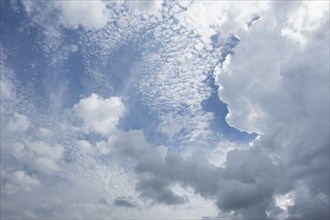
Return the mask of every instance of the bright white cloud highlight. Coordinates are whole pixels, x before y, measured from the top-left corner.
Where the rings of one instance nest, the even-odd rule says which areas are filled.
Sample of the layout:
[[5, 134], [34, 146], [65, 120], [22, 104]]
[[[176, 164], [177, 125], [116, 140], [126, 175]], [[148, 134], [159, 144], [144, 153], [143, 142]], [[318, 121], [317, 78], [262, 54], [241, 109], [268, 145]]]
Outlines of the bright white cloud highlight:
[[129, 9], [135, 13], [139, 14], [146, 13], [155, 13], [160, 9], [162, 4], [162, 0], [158, 0], [142, 1], [134, 1], [128, 0], [126, 1], [125, 1]]
[[329, 13], [329, 6], [328, 2], [324, 1], [307, 1], [302, 3], [299, 7], [292, 12], [288, 19], [287, 26], [282, 29], [281, 33], [304, 46], [307, 42], [310, 35], [323, 34], [316, 30], [320, 28], [319, 26], [322, 25], [324, 17]]
[[203, 39], [207, 40], [214, 34], [220, 32], [223, 38], [226, 38], [230, 36], [230, 34], [238, 34], [241, 30], [247, 31], [247, 23], [250, 22], [253, 17], [257, 15], [263, 15], [268, 9], [270, 3], [262, 1], [258, 2], [251, 2], [245, 1], [238, 4], [228, 1], [194, 1], [191, 5], [180, 17], [181, 22], [188, 26], [192, 26], [197, 32], [201, 34]]
[[55, 1], [55, 5], [59, 6], [61, 10], [60, 21], [64, 26], [72, 27], [77, 29], [80, 25], [87, 30], [94, 29], [99, 29], [105, 26], [109, 20], [110, 16], [108, 13], [106, 5], [106, 1], [95, 0], [93, 1]]
[[119, 97], [113, 97], [105, 99], [93, 93], [91, 96], [83, 99], [77, 104], [73, 108], [73, 109], [77, 116], [83, 120], [83, 128], [85, 132], [96, 132], [101, 134], [106, 135], [113, 131], [117, 125], [121, 116], [123, 116], [125, 109], [124, 105]]
[[275, 197], [275, 201], [276, 205], [282, 209], [282, 210], [287, 211], [289, 207], [294, 205], [294, 201], [291, 199], [289, 194], [284, 194], [286, 195], [280, 195]]

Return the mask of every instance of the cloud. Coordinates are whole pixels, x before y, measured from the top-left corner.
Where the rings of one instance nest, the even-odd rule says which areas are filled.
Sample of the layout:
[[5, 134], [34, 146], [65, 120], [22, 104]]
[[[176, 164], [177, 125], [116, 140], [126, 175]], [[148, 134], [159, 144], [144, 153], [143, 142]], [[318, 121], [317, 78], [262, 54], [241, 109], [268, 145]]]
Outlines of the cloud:
[[[55, 59], [48, 49], [53, 52], [66, 45], [63, 41], [64, 30], [61, 25], [75, 29], [81, 25], [78, 52], [83, 58], [84, 74], [94, 80], [86, 93], [97, 92], [79, 100], [66, 109], [61, 107], [50, 110], [37, 98], [32, 98], [39, 90], [24, 87], [1, 75], [1, 93], [5, 101], [1, 103], [1, 150], [2, 170], [6, 170], [4, 193], [1, 199], [4, 217], [27, 218], [81, 218], [138, 217], [155, 218], [161, 215], [171, 218], [183, 218], [218, 214], [218, 218], [290, 218], [294, 219], [313, 218], [329, 219], [329, 148], [329, 80], [328, 75], [329, 43], [327, 2], [319, 11], [317, 3], [293, 2], [286, 3], [270, 2], [237, 4], [221, 2], [189, 2], [184, 3], [166, 2], [158, 15], [147, 12], [147, 16], [137, 16], [124, 6], [110, 7], [110, 2], [55, 2], [55, 10], [60, 8], [60, 20], [54, 20], [47, 14], [54, 11], [54, 4], [43, 8], [34, 3], [23, 3], [34, 27], [53, 25], [41, 31], [43, 38], [51, 41], [42, 41], [42, 53]], [[139, 60], [132, 73], [134, 80], [122, 77], [126, 88], [132, 86], [133, 97], [161, 122], [156, 128], [170, 138], [159, 146], [148, 141], [142, 130], [120, 130], [119, 123], [127, 110], [123, 103], [124, 98], [118, 97], [109, 60], [123, 48], [128, 51], [138, 50]], [[248, 146], [224, 142], [211, 132], [209, 126], [212, 116], [203, 110], [201, 103], [210, 96], [211, 88], [205, 81], [212, 74], [213, 68], [216, 80], [220, 87], [219, 96], [228, 106], [227, 122], [232, 126], [243, 131], [258, 133], [258, 138]], [[130, 4], [139, 11], [152, 6], [152, 2]], [[78, 17], [90, 6], [96, 14]], [[116, 22], [105, 22], [113, 11]], [[260, 16], [257, 23], [247, 26], [256, 16]], [[58, 67], [55, 72], [64, 70], [64, 65]], [[55, 92], [54, 96], [60, 101], [61, 95]], [[74, 14], [73, 19], [68, 21], [69, 13]], [[43, 31], [53, 29], [49, 36]], [[205, 150], [205, 156], [196, 148]]]
[[80, 102], [73, 107], [73, 110], [76, 115], [83, 120], [83, 126], [84, 132], [95, 132], [104, 135], [106, 135], [113, 131], [116, 127], [120, 118], [124, 114], [125, 110], [123, 103], [119, 97], [112, 97], [108, 99], [105, 99], [93, 93], [91, 96], [80, 100]]
[[162, 2], [163, 1], [133, 1], [127, 0], [129, 1], [125, 1], [129, 9], [135, 13], [139, 14], [146, 13], [155, 13], [161, 8]]
[[[287, 25], [281, 29], [281, 34], [290, 38], [295, 41], [299, 42], [301, 45], [305, 45], [307, 40], [308, 35], [318, 32], [317, 30], [322, 23], [320, 20], [329, 13], [328, 6], [328, 2], [306, 2], [300, 5], [296, 9], [292, 11], [292, 15], [288, 19]], [[319, 34], [323, 34], [319, 32], [318, 35]]]
[[[329, 218], [327, 203], [321, 197], [329, 198], [329, 191], [326, 186], [329, 182], [329, 178], [326, 174], [329, 170], [328, 148], [329, 144], [329, 82], [328, 78], [329, 66], [328, 18], [329, 11], [317, 13], [306, 12], [321, 5], [314, 3], [301, 3], [289, 9], [293, 13], [297, 13], [294, 19], [284, 19], [292, 13], [287, 12], [283, 17], [279, 16], [278, 8], [274, 7], [272, 13], [264, 17], [247, 32], [241, 32], [239, 45], [234, 49], [234, 54], [227, 57], [217, 78], [220, 85], [219, 96], [228, 105], [229, 113], [226, 118], [227, 122], [238, 129], [261, 134], [259, 139], [254, 142], [254, 147], [262, 150], [276, 164], [286, 173], [276, 174], [281, 179], [273, 188], [275, 194], [282, 195], [290, 192], [292, 203], [285, 211], [290, 218], [309, 218], [313, 215], [322, 218]], [[288, 26], [295, 27], [295, 32], [300, 34], [299, 39], [283, 33], [283, 27]], [[244, 217], [250, 215], [244, 211], [239, 211]], [[267, 208], [263, 207], [259, 210], [267, 213]], [[301, 26], [302, 19], [306, 22], [307, 26]], [[271, 200], [271, 193], [265, 199]], [[322, 101], [318, 97], [325, 97]], [[301, 188], [305, 189], [303, 194]], [[313, 24], [311, 29], [309, 24]], [[273, 210], [269, 206], [268, 210]]]
[[55, 1], [55, 5], [61, 9], [60, 14], [59, 20], [63, 25], [68, 27], [77, 28], [80, 26], [87, 30], [96, 29], [104, 28], [110, 19], [110, 16], [107, 10], [106, 1]]
[[185, 159], [181, 156], [169, 154], [167, 155], [161, 154], [158, 149], [143, 143], [143, 136], [132, 138], [141, 141], [129, 142], [125, 141], [139, 134], [135, 132], [127, 132], [119, 139], [125, 142], [112, 142], [108, 145], [112, 153], [117, 153], [122, 156], [132, 158], [136, 163], [135, 170], [139, 177], [136, 187], [142, 198], [147, 198], [156, 203], [160, 203], [170, 205], [178, 205], [188, 201], [184, 195], [177, 195], [173, 190], [174, 183], [178, 183], [185, 187], [192, 187], [196, 193], [208, 199], [215, 200], [220, 212], [229, 213], [233, 211], [239, 212], [243, 217], [254, 217], [263, 218], [267, 217], [265, 211], [269, 204], [279, 179], [279, 167], [273, 164], [272, 159], [258, 149], [252, 148], [248, 150], [233, 150], [228, 153], [224, 168], [215, 166], [205, 159], [200, 152], [194, 152], [191, 157]]
[[63, 155], [64, 149], [62, 145], [57, 144], [53, 146], [43, 141], [37, 140], [31, 140], [31, 137], [21, 136], [13, 139], [19, 139], [19, 141], [15, 142], [9, 139], [8, 142], [4, 142], [5, 148], [4, 146], [5, 153], [9, 153], [17, 160], [22, 164], [27, 165], [31, 169], [35, 169], [41, 172], [48, 174], [52, 174], [60, 170], [60, 165], [59, 161], [61, 160]]
[[25, 171], [21, 170], [17, 170], [15, 171], [7, 169], [2, 168], [1, 166], [1, 176], [5, 183], [2, 189], [2, 193], [11, 195], [15, 193], [19, 192], [19, 190], [22, 190], [28, 193], [31, 193], [35, 187], [39, 187], [41, 184], [37, 177], [33, 175], [28, 175]]
[[179, 118], [174, 118], [173, 113], [172, 115], [171, 113], [166, 116], [163, 117], [162, 121], [159, 125], [158, 128], [161, 132], [165, 134], [171, 139], [183, 129], [185, 128], [188, 123], [183, 120], [185, 119]]
[[219, 2], [215, 1], [202, 2], [196, 1], [191, 3], [191, 4], [179, 18], [181, 22], [187, 26], [192, 28], [201, 35], [204, 40], [209, 41], [212, 35], [220, 32], [223, 38], [228, 38], [232, 33], [237, 34], [243, 30], [247, 30], [248, 28], [247, 24], [257, 15], [261, 16], [268, 10], [270, 3], [268, 2], [243, 2], [240, 4], [234, 4], [228, 1], [223, 1]]
[[13, 117], [10, 120], [7, 126], [8, 131], [13, 132], [22, 132], [26, 131], [29, 127], [29, 123], [27, 117], [24, 115], [18, 113], [14, 113]]
[[[115, 136], [110, 137], [105, 144], [111, 153], [112, 155], [116, 155], [121, 156], [127, 158], [127, 157], [137, 161], [137, 166], [136, 168], [138, 173], [142, 173], [143, 169], [151, 169], [155, 171], [159, 171], [164, 165], [164, 150], [161, 148], [155, 148], [146, 141], [144, 136], [141, 131], [128, 131]], [[151, 199], [153, 202], [166, 204], [170, 204], [174, 205], [184, 203], [187, 199], [174, 194], [170, 188], [169, 182], [163, 181], [158, 178], [153, 178], [153, 179], [141, 177], [140, 182], [136, 185], [136, 189], [140, 192], [140, 197], [142, 198]]]
[[137, 206], [137, 205], [130, 201], [125, 198], [119, 197], [121, 198], [118, 198], [114, 200], [114, 204], [119, 207], [134, 208], [138, 207]]
[[12, 97], [12, 93], [10, 85], [4, 80], [2, 78], [0, 81], [0, 86], [1, 98], [6, 99], [11, 99]]
[[140, 197], [150, 199], [152, 199], [153, 202], [170, 205], [176, 205], [184, 203], [188, 200], [187, 199], [174, 194], [173, 192], [169, 187], [170, 184], [165, 182], [160, 179], [156, 178], [158, 179], [151, 179], [143, 180], [138, 183], [136, 187], [137, 190], [141, 192]]

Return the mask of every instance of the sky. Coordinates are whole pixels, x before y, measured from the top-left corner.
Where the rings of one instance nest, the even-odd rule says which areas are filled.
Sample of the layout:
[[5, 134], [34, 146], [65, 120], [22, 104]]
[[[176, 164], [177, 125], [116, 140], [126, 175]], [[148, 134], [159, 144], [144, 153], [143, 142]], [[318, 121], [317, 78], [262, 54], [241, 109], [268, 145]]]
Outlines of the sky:
[[1, 219], [284, 219], [329, 219], [329, 1], [133, 1], [129, 0], [107, 1], [98, 0], [88, 1], [32, 1], [1, 0], [1, 110]]

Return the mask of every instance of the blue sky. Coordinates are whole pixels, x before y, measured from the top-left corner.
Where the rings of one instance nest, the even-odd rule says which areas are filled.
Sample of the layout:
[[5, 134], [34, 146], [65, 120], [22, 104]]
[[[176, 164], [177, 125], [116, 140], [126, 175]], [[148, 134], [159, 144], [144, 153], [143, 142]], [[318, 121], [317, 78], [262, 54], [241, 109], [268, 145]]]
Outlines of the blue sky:
[[218, 1], [21, 1], [1, 1], [1, 218], [71, 218], [75, 219], [108, 218], [215, 218], [244, 219], [248, 218], [277, 219], [318, 217], [323, 220], [329, 218], [329, 40], [329, 3], [325, 1], [307, 2], [246, 2], [242, 3]]

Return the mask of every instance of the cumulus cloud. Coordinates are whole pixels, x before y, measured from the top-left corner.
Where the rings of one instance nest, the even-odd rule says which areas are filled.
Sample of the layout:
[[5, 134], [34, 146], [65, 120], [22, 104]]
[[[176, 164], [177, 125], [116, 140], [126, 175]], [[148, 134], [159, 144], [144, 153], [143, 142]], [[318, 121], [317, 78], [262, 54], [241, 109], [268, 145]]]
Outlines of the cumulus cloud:
[[163, 1], [133, 1], [127, 0], [129, 1], [125, 1], [125, 2], [130, 10], [131, 10], [135, 13], [140, 14], [145, 12], [150, 13], [155, 13], [161, 8], [162, 2]]
[[76, 115], [83, 120], [83, 128], [85, 132], [95, 132], [104, 135], [108, 134], [115, 129], [121, 116], [124, 114], [125, 110], [123, 103], [119, 97], [113, 97], [106, 99], [100, 97], [96, 94], [92, 93], [91, 96], [83, 99], [77, 104], [73, 108]]
[[29, 127], [29, 123], [28, 120], [26, 116], [18, 113], [13, 113], [15, 114], [11, 117], [9, 122], [7, 126], [8, 131], [13, 132], [22, 132], [26, 131]]
[[1, 173], [2, 179], [6, 181], [5, 182], [2, 189], [2, 193], [11, 195], [20, 191], [21, 190], [26, 191], [24, 192], [31, 193], [33, 189], [34, 188], [40, 186], [41, 184], [37, 177], [34, 175], [28, 175], [25, 171], [21, 170], [16, 170], [16, 171], [9, 169], [8, 169], [1, 167]]
[[227, 38], [233, 33], [238, 34], [240, 31], [249, 29], [247, 25], [256, 15], [262, 16], [269, 7], [269, 2], [242, 2], [239, 4], [233, 4], [229, 1], [223, 1], [219, 2], [215, 1], [211, 1], [203, 2], [196, 1], [191, 3], [190, 7], [188, 7], [186, 11], [180, 15], [180, 21], [196, 30], [199, 34], [200, 33], [203, 39], [209, 41], [211, 36], [221, 31], [222, 37]]
[[[329, 159], [328, 155], [329, 151], [329, 83], [328, 78], [329, 66], [327, 65], [329, 56], [328, 27], [329, 21], [328, 10], [312, 13], [307, 12], [321, 6], [316, 2], [302, 3], [290, 9], [297, 15], [292, 19], [285, 19], [285, 17], [277, 17], [278, 13], [275, 6], [274, 17], [270, 14], [262, 19], [247, 32], [241, 32], [239, 44], [234, 51], [234, 55], [228, 56], [217, 77], [220, 85], [219, 96], [228, 105], [229, 113], [226, 118], [227, 122], [233, 126], [242, 130], [261, 134], [260, 138], [254, 143], [254, 147], [262, 149], [277, 164], [287, 171], [279, 175], [281, 179], [274, 189], [276, 193], [283, 194], [290, 193], [292, 201], [286, 211], [289, 218], [308, 218], [312, 216], [320, 218], [328, 218], [329, 207], [322, 197], [329, 198], [329, 190], [325, 187], [329, 182]], [[284, 34], [282, 29], [287, 26], [294, 27], [296, 35]], [[314, 27], [301, 26], [301, 19]], [[302, 188], [304, 189], [304, 193], [298, 193]], [[325, 97], [322, 101], [319, 97]], [[313, 194], [316, 190], [319, 193]], [[310, 183], [312, 178], [314, 183]], [[300, 184], [296, 185], [297, 180]]]
[[62, 156], [63, 152], [63, 148], [61, 145], [51, 146], [43, 142], [37, 141], [36, 142], [28, 143], [28, 146], [32, 152], [36, 153], [37, 156], [34, 161], [36, 168], [42, 172], [48, 173], [52, 173], [58, 171], [59, 171], [60, 167], [58, 163], [57, 162]]
[[107, 10], [106, 1], [98, 1], [55, 1], [55, 5], [61, 9], [60, 14], [60, 21], [63, 25], [68, 27], [77, 28], [80, 26], [87, 30], [94, 29], [99, 29], [106, 26], [109, 20], [110, 16]]
[[324, 22], [320, 22], [323, 18], [325, 16], [329, 13], [328, 6], [328, 2], [305, 2], [295, 9], [292, 11], [292, 15], [288, 19], [286, 26], [282, 28], [281, 33], [295, 41], [299, 42], [300, 44], [305, 45], [307, 42], [308, 35], [321, 34], [323, 33], [318, 31], [319, 27]]
[[[267, 112], [272, 111], [269, 117], [284, 120], [291, 116], [292, 112], [290, 110], [284, 113], [280, 111], [279, 106], [276, 102], [289, 102], [288, 106], [295, 105], [300, 112], [303, 108], [298, 108], [299, 103], [294, 98], [303, 99], [297, 95], [304, 95], [306, 92], [299, 93], [297, 90], [302, 82], [318, 84], [318, 80], [325, 79], [324, 71], [325, 65], [319, 65], [313, 62], [311, 52], [321, 45], [315, 42], [316, 38], [311, 39], [309, 48], [302, 50], [293, 43], [281, 36], [281, 28], [278, 26], [270, 26], [269, 23], [275, 22], [270, 18], [262, 20], [249, 32], [241, 36], [242, 39], [239, 46], [235, 51], [236, 55], [227, 60], [231, 68], [227, 70], [228, 65], [225, 63], [222, 73], [218, 75], [220, 84], [223, 86], [228, 82], [229, 88], [220, 91], [220, 96], [225, 102], [229, 104], [229, 109], [235, 105], [240, 107], [231, 111], [227, 118], [229, 123], [238, 128], [251, 132], [255, 131], [261, 133], [265, 128], [261, 122], [263, 117], [267, 117]], [[290, 93], [282, 98], [271, 99], [271, 95], [275, 96], [285, 89], [290, 89], [288, 83], [292, 85]], [[316, 70], [316, 75], [309, 80], [307, 70], [303, 70], [303, 66], [309, 65]], [[238, 98], [230, 101], [226, 101], [227, 93], [234, 92]], [[250, 65], [249, 64], [256, 60], [267, 62], [267, 65]], [[246, 80], [251, 79], [247, 83], [238, 76], [237, 72], [245, 72], [250, 74], [243, 75]], [[268, 108], [273, 107], [275, 108], [264, 111], [263, 104], [269, 104]], [[234, 64], [239, 60], [247, 60], [239, 66]], [[325, 51], [317, 51], [324, 56], [327, 55]], [[254, 56], [248, 56], [249, 51], [253, 51]], [[261, 27], [267, 28], [268, 25], [268, 31], [262, 30]], [[267, 54], [268, 59], [264, 59], [264, 54]], [[329, 44], [322, 41], [325, 47]], [[311, 64], [301, 64], [305, 61]], [[327, 20], [321, 21], [327, 24]], [[268, 39], [274, 39], [270, 43]], [[257, 53], [258, 49], [263, 53]], [[265, 70], [265, 66], [271, 70]], [[319, 92], [313, 89], [313, 93]], [[243, 89], [233, 89], [237, 87]], [[237, 124], [235, 120], [240, 120]]]
[[20, 161], [20, 163], [24, 164], [31, 168], [47, 174], [51, 174], [60, 170], [60, 166], [59, 162], [63, 155], [64, 149], [62, 145], [57, 144], [53, 146], [43, 141], [39, 140], [32, 140], [26, 136], [19, 137], [19, 141], [15, 142], [9, 139], [8, 142], [4, 142], [5, 148], [4, 154], [10, 153], [15, 159]]

